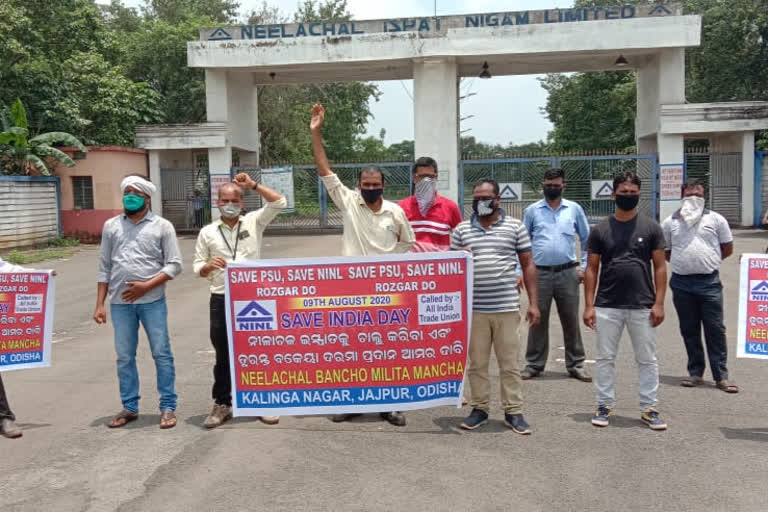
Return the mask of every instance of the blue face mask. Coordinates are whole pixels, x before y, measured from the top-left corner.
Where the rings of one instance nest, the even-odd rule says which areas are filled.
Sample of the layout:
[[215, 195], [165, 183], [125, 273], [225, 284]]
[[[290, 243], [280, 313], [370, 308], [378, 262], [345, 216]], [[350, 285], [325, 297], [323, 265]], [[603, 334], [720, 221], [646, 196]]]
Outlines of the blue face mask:
[[145, 198], [134, 194], [127, 194], [123, 196], [123, 201], [124, 207], [126, 214], [133, 214], [138, 212], [144, 209], [146, 202]]

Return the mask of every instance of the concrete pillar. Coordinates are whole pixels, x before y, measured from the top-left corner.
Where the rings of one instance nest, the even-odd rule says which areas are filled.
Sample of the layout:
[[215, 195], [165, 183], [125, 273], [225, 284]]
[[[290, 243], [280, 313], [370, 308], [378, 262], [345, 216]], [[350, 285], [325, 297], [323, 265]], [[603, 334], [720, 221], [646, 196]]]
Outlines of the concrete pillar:
[[256, 154], [255, 160], [258, 164], [259, 139], [258, 120], [258, 102], [257, 87], [255, 86], [252, 73], [247, 72], [228, 72], [226, 87], [227, 92], [228, 124], [228, 140], [233, 147]]
[[418, 60], [414, 62], [414, 119], [415, 157], [430, 156], [437, 161], [439, 170], [438, 179], [438, 189], [441, 194], [457, 202], [462, 209], [458, 186], [459, 174], [459, 86], [456, 60], [452, 58]]
[[754, 146], [755, 135], [753, 131], [742, 132], [741, 151], [742, 156], [741, 203], [742, 207], [741, 212], [741, 226], [755, 226], [754, 218], [755, 212], [754, 190], [756, 185], [755, 180], [755, 144]]
[[[658, 81], [657, 86], [659, 107], [665, 104], [685, 104], [685, 50], [680, 48], [662, 50], [658, 57]], [[657, 133], [657, 144], [659, 156], [659, 171], [661, 176], [665, 169], [672, 169], [676, 166], [684, 166], [684, 147], [682, 135], [668, 135]], [[679, 206], [680, 202], [679, 197], [675, 199], [661, 200], [659, 204], [659, 218], [662, 220], [673, 213]], [[679, 185], [682, 185], [682, 175], [679, 180]]]
[[160, 150], [148, 150], [149, 178], [156, 187], [156, 191], [151, 198], [151, 207], [154, 214], [161, 216], [163, 215], [162, 202], [162, 178], [160, 164]]
[[[207, 121], [212, 122], [222, 122], [229, 123], [229, 111], [228, 74], [226, 70], [214, 69], [205, 69], [206, 85], [206, 99]], [[209, 148], [208, 153], [210, 180], [211, 202], [211, 219], [216, 220], [220, 218], [220, 213], [216, 205], [218, 188], [225, 180], [230, 181], [232, 162], [232, 151], [230, 134], [228, 130], [226, 147], [220, 148]]]

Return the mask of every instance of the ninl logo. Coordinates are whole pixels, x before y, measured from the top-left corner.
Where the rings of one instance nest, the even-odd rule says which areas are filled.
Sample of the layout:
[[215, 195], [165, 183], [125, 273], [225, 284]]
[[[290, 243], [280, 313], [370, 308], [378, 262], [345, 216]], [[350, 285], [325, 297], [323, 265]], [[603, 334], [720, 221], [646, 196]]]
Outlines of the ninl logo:
[[764, 302], [768, 302], [768, 282], [763, 280], [762, 281], [756, 280], [750, 280], [750, 300], [755, 301]]
[[234, 308], [236, 313], [235, 320], [235, 325], [236, 331], [273, 331], [277, 329], [276, 324], [276, 301], [272, 300], [266, 300], [262, 301], [234, 301]]

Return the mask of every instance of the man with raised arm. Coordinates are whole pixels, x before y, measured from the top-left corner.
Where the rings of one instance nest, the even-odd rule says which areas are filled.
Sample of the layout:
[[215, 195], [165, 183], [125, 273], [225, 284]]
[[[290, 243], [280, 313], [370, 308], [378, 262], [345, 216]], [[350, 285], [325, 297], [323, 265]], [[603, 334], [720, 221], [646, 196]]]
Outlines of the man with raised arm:
[[[356, 190], [346, 187], [331, 169], [326, 155], [322, 138], [322, 128], [326, 112], [322, 105], [317, 104], [312, 107], [310, 126], [314, 156], [318, 172], [329, 195], [343, 216], [342, 256], [359, 256], [408, 252], [415, 241], [415, 235], [403, 210], [397, 204], [383, 199], [384, 185], [384, 175], [380, 168], [373, 165], [365, 167], [360, 171]], [[404, 426], [406, 422], [405, 416], [399, 412], [380, 413], [382, 417], [395, 426]], [[345, 421], [360, 414], [341, 414], [331, 417], [334, 422]]]

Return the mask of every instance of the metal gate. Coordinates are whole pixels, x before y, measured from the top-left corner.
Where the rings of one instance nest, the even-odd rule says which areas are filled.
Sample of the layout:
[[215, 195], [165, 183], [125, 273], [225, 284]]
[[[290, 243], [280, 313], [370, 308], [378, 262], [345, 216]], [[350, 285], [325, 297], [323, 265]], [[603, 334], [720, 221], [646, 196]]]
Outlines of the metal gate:
[[508, 200], [502, 200], [502, 207], [508, 214], [521, 219], [525, 208], [542, 198], [541, 182], [547, 169], [560, 167], [565, 171], [566, 185], [564, 197], [581, 204], [591, 223], [595, 223], [614, 212], [614, 203], [609, 199], [594, 199], [592, 195], [592, 181], [612, 181], [614, 176], [623, 171], [630, 170], [637, 172], [642, 182], [639, 210], [642, 214], [657, 218], [658, 163], [655, 153], [642, 155], [613, 155], [565, 156], [461, 160], [460, 165], [459, 188], [463, 203], [465, 219], [471, 214], [473, 185], [480, 179], [489, 178], [505, 184], [521, 184], [521, 194], [519, 198]]
[[[163, 217], [171, 222], [177, 231], [198, 229], [210, 222], [210, 206], [209, 173], [208, 169], [178, 169], [166, 168], [161, 170], [162, 192], [161, 190]], [[195, 195], [196, 190], [200, 195]]]
[[686, 178], [698, 178], [708, 185], [707, 198], [708, 207], [724, 216], [732, 224], [741, 224], [742, 183], [742, 156], [741, 152], [726, 153], [688, 152], [685, 156], [685, 172]]

